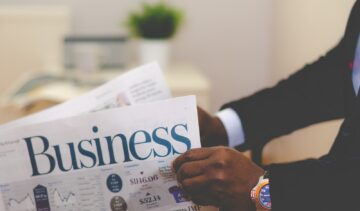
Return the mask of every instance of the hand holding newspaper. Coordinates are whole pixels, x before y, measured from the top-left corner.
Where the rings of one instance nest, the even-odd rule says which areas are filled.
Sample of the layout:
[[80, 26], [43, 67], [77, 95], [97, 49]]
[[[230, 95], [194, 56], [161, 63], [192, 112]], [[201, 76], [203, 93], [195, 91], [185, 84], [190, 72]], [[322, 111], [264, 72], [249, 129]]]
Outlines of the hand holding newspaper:
[[[117, 80], [126, 81], [127, 85], [122, 84], [121, 89], [114, 89], [115, 83], [105, 85], [86, 95], [38, 114], [4, 125], [0, 132], [2, 138], [0, 142], [0, 170], [7, 173], [0, 174], [0, 210], [13, 211], [48, 211], [52, 210], [71, 211], [127, 211], [153, 210], [158, 211], [182, 211], [217, 210], [213, 208], [198, 206], [189, 201], [182, 190], [177, 184], [171, 165], [174, 158], [192, 148], [200, 148], [200, 140], [195, 97], [191, 96], [147, 103], [151, 101], [169, 98], [170, 95], [157, 65], [152, 64], [141, 68], [134, 72], [138, 76], [125, 80], [134, 76], [131, 72]], [[105, 108], [118, 106], [117, 99], [120, 93], [127, 93], [121, 95], [122, 99], [128, 99], [127, 104], [144, 103], [127, 107], [102, 110]], [[128, 91], [141, 79], [149, 83], [135, 91]], [[146, 70], [153, 71], [151, 75], [138, 73]], [[142, 100], [135, 101], [141, 94]], [[100, 95], [102, 100], [95, 100]], [[86, 108], [81, 110], [82, 105]]]

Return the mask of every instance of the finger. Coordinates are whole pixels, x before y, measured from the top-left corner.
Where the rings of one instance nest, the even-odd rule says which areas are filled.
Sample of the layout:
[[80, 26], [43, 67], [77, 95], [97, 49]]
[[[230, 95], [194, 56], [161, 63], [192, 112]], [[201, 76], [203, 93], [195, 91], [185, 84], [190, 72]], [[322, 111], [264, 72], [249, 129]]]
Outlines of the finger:
[[206, 206], [213, 205], [215, 204], [213, 203], [217, 201], [214, 198], [208, 194], [197, 194], [199, 195], [194, 195], [189, 199], [193, 202], [198, 205]]
[[173, 163], [173, 167], [175, 171], [176, 172], [177, 172], [183, 163], [193, 161], [202, 160], [208, 158], [211, 154], [212, 150], [208, 148], [199, 148], [197, 149], [193, 149], [186, 152], [182, 155], [175, 159]]
[[181, 183], [184, 179], [188, 179], [189, 178], [199, 176], [204, 173], [204, 169], [205, 169], [209, 162], [210, 161], [205, 160], [202, 160], [198, 161], [193, 161], [185, 163], [180, 167], [176, 174], [177, 176], [177, 180]]
[[196, 204], [206, 206], [208, 205], [217, 206], [221, 203], [216, 195], [216, 193], [213, 189], [213, 187], [210, 183], [210, 181], [205, 175], [201, 175], [201, 176], [194, 177], [189, 179], [185, 179], [182, 183], [182, 188], [187, 196], [192, 201]]
[[204, 175], [194, 177], [185, 179], [180, 183], [184, 191], [191, 197], [196, 195], [200, 195], [208, 192], [208, 186], [209, 182], [208, 178]]

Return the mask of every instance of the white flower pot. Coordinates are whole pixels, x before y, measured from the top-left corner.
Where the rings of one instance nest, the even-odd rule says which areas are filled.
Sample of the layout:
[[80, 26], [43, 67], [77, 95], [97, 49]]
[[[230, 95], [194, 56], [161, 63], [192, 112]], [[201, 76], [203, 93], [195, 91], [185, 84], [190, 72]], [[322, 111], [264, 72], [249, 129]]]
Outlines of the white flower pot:
[[157, 61], [161, 67], [165, 70], [166, 70], [169, 64], [170, 54], [170, 44], [169, 40], [159, 39], [144, 39], [139, 41], [139, 59], [141, 64], [149, 63], [150, 62]]

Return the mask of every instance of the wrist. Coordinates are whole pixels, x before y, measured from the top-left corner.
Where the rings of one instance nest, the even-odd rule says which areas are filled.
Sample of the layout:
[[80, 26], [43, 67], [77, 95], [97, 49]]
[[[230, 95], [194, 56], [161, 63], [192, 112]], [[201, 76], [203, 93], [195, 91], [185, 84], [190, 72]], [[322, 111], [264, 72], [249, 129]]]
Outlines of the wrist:
[[216, 118], [217, 116], [220, 120], [226, 132], [226, 134], [227, 146], [232, 147], [234, 147], [242, 145], [245, 143], [245, 135], [243, 126], [240, 117], [236, 111], [230, 108], [227, 108], [216, 113]]
[[221, 118], [215, 117], [214, 118], [213, 116], [211, 125], [212, 137], [210, 137], [213, 141], [214, 146], [228, 146], [228, 136], [224, 125], [220, 119]]

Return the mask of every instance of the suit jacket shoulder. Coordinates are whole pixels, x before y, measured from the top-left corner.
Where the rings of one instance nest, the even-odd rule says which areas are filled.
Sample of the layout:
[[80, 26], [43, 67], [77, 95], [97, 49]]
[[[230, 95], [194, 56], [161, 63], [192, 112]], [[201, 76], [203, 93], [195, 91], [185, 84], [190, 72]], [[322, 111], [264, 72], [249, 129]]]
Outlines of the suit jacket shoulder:
[[351, 71], [351, 63], [353, 62], [359, 28], [360, 1], [357, 1], [350, 16], [344, 37], [341, 40], [338, 45], [328, 52], [325, 56], [321, 57], [315, 62], [305, 66], [287, 79], [281, 81], [274, 87], [262, 90], [248, 97], [228, 103], [221, 108], [231, 108], [235, 110], [241, 118], [244, 128], [246, 143], [240, 148], [245, 149], [249, 149], [263, 145], [273, 138], [293, 132], [293, 131], [315, 123], [345, 117], [355, 108], [355, 93], [352, 86]]

